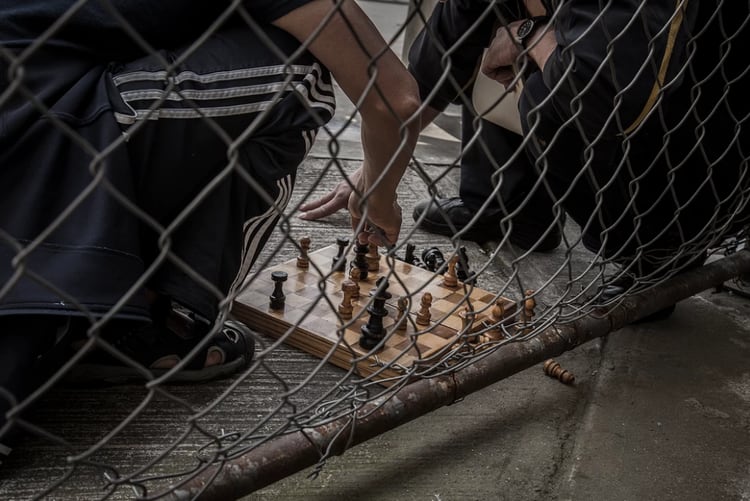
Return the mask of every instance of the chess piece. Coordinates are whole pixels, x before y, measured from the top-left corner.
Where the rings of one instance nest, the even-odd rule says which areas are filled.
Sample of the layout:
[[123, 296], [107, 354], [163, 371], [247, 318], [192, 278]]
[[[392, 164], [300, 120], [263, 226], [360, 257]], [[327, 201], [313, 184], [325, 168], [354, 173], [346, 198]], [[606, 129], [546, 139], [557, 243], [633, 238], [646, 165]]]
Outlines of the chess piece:
[[461, 331], [466, 338], [469, 343], [475, 344], [479, 342], [480, 338], [479, 334], [471, 335], [474, 330], [474, 322], [476, 317], [473, 308], [469, 305], [465, 305], [463, 311], [459, 313], [462, 321], [462, 327]]
[[371, 248], [365, 243], [357, 242], [354, 246], [354, 261], [352, 264], [352, 269], [356, 268], [359, 272], [359, 276], [355, 280], [367, 280], [367, 273], [369, 270], [367, 263], [367, 253]]
[[463, 282], [469, 284], [473, 281], [473, 276], [470, 281], [469, 276], [470, 276], [469, 263], [466, 247], [463, 246], [458, 249], [458, 262], [456, 268], [456, 274], [458, 279]]
[[332, 271], [336, 272], [340, 272], [345, 270], [347, 261], [345, 256], [345, 252], [346, 248], [349, 244], [349, 240], [342, 238], [337, 238], [336, 241], [338, 248], [337, 255], [333, 257], [332, 262]]
[[562, 368], [559, 363], [558, 363], [552, 359], [548, 359], [543, 365], [543, 369], [544, 373], [550, 377], [555, 378], [562, 382], [564, 384], [569, 385], [573, 384], [575, 380], [575, 376], [570, 372]]
[[406, 247], [405, 253], [404, 260], [407, 264], [417, 265], [417, 259], [415, 255], [415, 251], [416, 247], [414, 243], [408, 243]]
[[506, 314], [505, 307], [502, 300], [498, 299], [492, 307], [490, 311], [490, 319], [492, 326], [493, 331], [498, 332], [502, 331], [500, 324], [505, 320]]
[[377, 346], [385, 336], [385, 332], [383, 320], [388, 314], [385, 305], [387, 298], [387, 291], [388, 283], [384, 276], [377, 280], [377, 293], [367, 310], [370, 316], [366, 324], [360, 328], [362, 334], [359, 343], [362, 347], [369, 350]]
[[432, 296], [429, 292], [425, 292], [422, 296], [420, 303], [420, 309], [416, 316], [416, 323], [423, 326], [426, 326], [430, 324], [431, 315], [430, 308], [433, 300]]
[[506, 300], [503, 298], [498, 298], [490, 309], [488, 318], [485, 318], [484, 325], [487, 329], [486, 334], [490, 339], [497, 340], [505, 338], [505, 333], [502, 326], [503, 322], [505, 322], [509, 314], [512, 313], [512, 308], [510, 312], [506, 309]]
[[288, 279], [288, 273], [281, 271], [275, 271], [270, 275], [274, 283], [274, 290], [270, 297], [270, 308], [274, 310], [283, 310], [285, 306], [285, 296], [283, 290], [283, 283]]
[[427, 269], [433, 272], [437, 271], [443, 267], [445, 263], [444, 257], [441, 251], [436, 247], [430, 247], [432, 248], [425, 249], [422, 253], [422, 259]]
[[406, 249], [403, 261], [413, 266], [424, 269], [428, 269], [425, 264], [419, 257], [415, 255], [416, 246], [412, 243], [408, 243], [406, 246]]
[[378, 248], [377, 244], [370, 243], [368, 246], [368, 251], [365, 257], [367, 262], [368, 267], [368, 271], [373, 272], [378, 272], [380, 267], [380, 256], [378, 252]]
[[342, 319], [352, 319], [353, 309], [352, 301], [355, 293], [358, 295], [359, 287], [356, 283], [350, 280], [346, 280], [342, 283], [343, 299], [341, 303], [338, 307], [338, 311]]
[[299, 240], [300, 251], [300, 255], [297, 259], [296, 264], [297, 267], [303, 269], [309, 269], [309, 259], [308, 254], [310, 247], [311, 243], [311, 239], [308, 237], [304, 237]]
[[407, 329], [408, 319], [407, 321], [408, 310], [407, 312], [408, 304], [408, 299], [402, 296], [398, 299], [397, 304], [398, 313], [397, 314], [398, 322], [397, 326], [397, 330], [402, 331]]
[[447, 270], [444, 276], [443, 285], [450, 288], [454, 288], [458, 287], [458, 279], [456, 273], [456, 266], [459, 260], [458, 255], [454, 255], [449, 261]]
[[534, 311], [536, 304], [536, 302], [533, 296], [534, 292], [533, 290], [527, 290], [525, 293], [525, 299], [523, 303], [522, 320], [525, 323], [530, 323], [534, 316]]

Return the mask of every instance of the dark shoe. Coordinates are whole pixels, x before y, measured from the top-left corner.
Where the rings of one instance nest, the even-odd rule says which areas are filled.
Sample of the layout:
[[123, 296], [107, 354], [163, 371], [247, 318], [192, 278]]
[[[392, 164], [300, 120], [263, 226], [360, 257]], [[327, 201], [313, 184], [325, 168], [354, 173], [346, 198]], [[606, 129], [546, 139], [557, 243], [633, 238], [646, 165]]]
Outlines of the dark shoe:
[[[503, 239], [504, 234], [499, 223], [503, 216], [502, 211], [495, 209], [486, 211], [478, 215], [477, 210], [466, 206], [461, 198], [457, 197], [422, 200], [416, 204], [413, 210], [413, 217], [419, 228], [429, 232], [451, 237], [462, 231], [462, 239], [478, 242]], [[540, 226], [531, 222], [515, 221], [513, 229], [509, 239], [512, 244], [517, 246], [524, 250], [532, 249], [539, 252], [553, 251], [560, 244], [562, 237], [560, 230], [556, 226], [548, 230], [547, 226]]]
[[[623, 276], [608, 283], [601, 287], [597, 296], [598, 302], [603, 303], [607, 303], [627, 293], [635, 285], [635, 279], [631, 276]], [[676, 308], [675, 303], [665, 308], [633, 322], [635, 324], [664, 320], [670, 317]]]
[[[73, 384], [121, 384], [149, 380], [148, 376], [159, 377], [167, 372], [186, 356], [202, 340], [202, 336], [185, 338], [158, 324], [138, 324], [120, 321], [115, 327], [105, 328], [102, 335], [116, 350], [139, 364], [142, 368], [129, 364], [102, 349], [97, 349], [88, 355], [68, 373], [65, 382]], [[191, 383], [204, 382], [228, 376], [247, 366], [252, 360], [254, 353], [254, 334], [242, 323], [229, 319], [223, 326], [199, 352], [189, 360], [185, 367], [169, 378], [169, 383]], [[209, 354], [220, 354], [221, 363], [210, 365], [205, 363]]]
[[[628, 293], [636, 283], [636, 278], [632, 275], [623, 275], [603, 285], [599, 290], [597, 297], [598, 302], [603, 303], [607, 303]], [[670, 317], [676, 309], [676, 304], [673, 304], [633, 322], [635, 324], [664, 320]], [[699, 255], [683, 260], [683, 263], [687, 262], [678, 273], [683, 273], [702, 266], [708, 255], [704, 252]], [[654, 278], [649, 279], [654, 281]]]

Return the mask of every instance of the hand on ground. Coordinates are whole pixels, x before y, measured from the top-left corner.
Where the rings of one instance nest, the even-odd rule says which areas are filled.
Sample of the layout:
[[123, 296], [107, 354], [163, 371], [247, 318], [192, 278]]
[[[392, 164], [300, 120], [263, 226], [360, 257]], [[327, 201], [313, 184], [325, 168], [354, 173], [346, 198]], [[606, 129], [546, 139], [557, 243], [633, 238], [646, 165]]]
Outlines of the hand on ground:
[[350, 176], [349, 181], [345, 180], [340, 181], [333, 190], [322, 197], [318, 199], [302, 204], [300, 208], [301, 213], [298, 218], [305, 220], [317, 220], [335, 213], [342, 209], [346, 208], [351, 194], [353, 190], [352, 185], [356, 186], [361, 176], [359, 169]]

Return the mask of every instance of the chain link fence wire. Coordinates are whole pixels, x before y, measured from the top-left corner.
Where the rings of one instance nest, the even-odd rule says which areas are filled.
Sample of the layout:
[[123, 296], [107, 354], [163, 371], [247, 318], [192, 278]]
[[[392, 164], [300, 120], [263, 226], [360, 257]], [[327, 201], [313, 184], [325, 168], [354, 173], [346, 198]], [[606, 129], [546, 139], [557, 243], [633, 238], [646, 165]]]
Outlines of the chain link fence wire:
[[[155, 499], [238, 496], [314, 463], [321, 472], [328, 457], [401, 423], [399, 398], [411, 394], [410, 419], [633, 320], [669, 316], [676, 301], [736, 276], [728, 286], [742, 292], [748, 271], [745, 256], [748, 192], [748, 3], [692, 1], [626, 2], [546, 2], [458, 1], [404, 5], [405, 22], [385, 43], [400, 55], [405, 26], [425, 25], [403, 49], [423, 103], [404, 118], [397, 102], [385, 106], [401, 122], [392, 130], [374, 130], [360, 111], [371, 95], [389, 96], [380, 79], [391, 49], [371, 52], [371, 33], [349, 14], [354, 2], [222, 2], [190, 8], [155, 5], [139, 13], [125, 2], [81, 0], [67, 3], [11, 2], [0, 7], [0, 344], [2, 490], [11, 498]], [[342, 240], [350, 267], [357, 249], [344, 197], [353, 190], [352, 210], [364, 212], [357, 230], [383, 237], [373, 222], [388, 175], [362, 180], [356, 170], [368, 164], [394, 170], [405, 151], [411, 161], [396, 190], [404, 216], [395, 246], [380, 247], [380, 269], [361, 283], [387, 276], [391, 314], [399, 297], [407, 299], [409, 330], [390, 359], [381, 348], [399, 334], [395, 323], [386, 322], [384, 338], [362, 352], [345, 332], [371, 323], [383, 291], [361, 295], [355, 320], [318, 317], [320, 308], [341, 312], [343, 278], [314, 252]], [[284, 311], [297, 313], [282, 329], [246, 328], [252, 296], [278, 296], [268, 270], [309, 258], [304, 281], [289, 264]], [[367, 73], [329, 72], [310, 52], [332, 50], [315, 44], [327, 26], [349, 35], [369, 58]], [[434, 296], [427, 325], [419, 322], [425, 292], [457, 271], [463, 272], [448, 301]], [[334, 341], [322, 348], [300, 341], [298, 328], [315, 324]], [[319, 220], [307, 205], [330, 193], [335, 208]], [[453, 332], [427, 351], [424, 338], [452, 320]], [[483, 69], [508, 86], [478, 88]], [[396, 133], [401, 144], [390, 150], [380, 138]], [[422, 133], [413, 153], [410, 132], [421, 121]], [[29, 483], [25, 471], [48, 471], [43, 480]], [[353, 80], [361, 83], [363, 96], [348, 95]], [[409, 268], [425, 274], [408, 281]], [[292, 14], [315, 5], [302, 19]], [[477, 289], [492, 296], [476, 301]], [[363, 152], [363, 137], [375, 138]]]

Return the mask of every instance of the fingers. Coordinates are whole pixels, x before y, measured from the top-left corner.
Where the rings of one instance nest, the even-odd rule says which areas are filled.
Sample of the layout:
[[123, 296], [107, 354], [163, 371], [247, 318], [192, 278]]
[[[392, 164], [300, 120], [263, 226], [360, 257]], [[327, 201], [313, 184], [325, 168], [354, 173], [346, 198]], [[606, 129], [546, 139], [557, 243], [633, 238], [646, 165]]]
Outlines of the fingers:
[[342, 209], [346, 208], [351, 189], [346, 183], [340, 183], [333, 190], [322, 197], [316, 200], [302, 204], [299, 209], [303, 212], [299, 216], [300, 219], [307, 220], [316, 220], [332, 214]]
[[305, 220], [316, 220], [335, 213], [346, 206], [345, 202], [342, 204], [340, 200], [334, 198], [325, 202], [322, 199], [305, 205], [308, 207], [301, 206], [300, 209], [306, 212], [299, 214], [299, 218]]
[[300, 205], [300, 210], [304, 212], [309, 212], [307, 211], [313, 210], [327, 203], [333, 199], [335, 195], [335, 191], [331, 191], [319, 199], [304, 203]]

